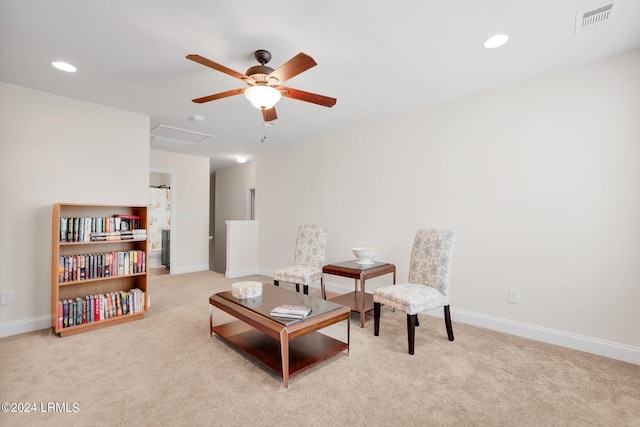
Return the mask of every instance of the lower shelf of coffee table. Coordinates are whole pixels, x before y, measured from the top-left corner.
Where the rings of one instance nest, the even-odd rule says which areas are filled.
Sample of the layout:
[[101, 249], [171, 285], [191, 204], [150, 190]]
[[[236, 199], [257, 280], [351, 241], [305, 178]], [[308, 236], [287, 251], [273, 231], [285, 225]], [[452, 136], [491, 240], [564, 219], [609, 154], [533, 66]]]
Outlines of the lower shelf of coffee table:
[[[280, 342], [273, 338], [241, 321], [234, 321], [213, 327], [214, 333], [233, 347], [250, 357], [265, 367], [281, 377], [283, 376]], [[318, 332], [314, 332], [301, 336], [289, 342], [289, 377], [294, 375], [348, 349], [348, 344], [335, 339]]]

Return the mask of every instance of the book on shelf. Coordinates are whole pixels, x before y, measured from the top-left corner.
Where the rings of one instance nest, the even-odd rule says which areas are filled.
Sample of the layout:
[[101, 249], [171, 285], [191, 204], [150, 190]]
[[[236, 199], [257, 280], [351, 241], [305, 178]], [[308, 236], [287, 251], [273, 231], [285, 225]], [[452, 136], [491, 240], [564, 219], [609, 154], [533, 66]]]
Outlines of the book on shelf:
[[62, 329], [83, 324], [98, 322], [107, 319], [136, 313], [144, 311], [144, 297], [145, 293], [139, 288], [133, 288], [133, 289], [110, 292], [102, 294], [93, 294], [82, 297], [71, 298], [58, 301], [58, 329]]
[[69, 314], [68, 299], [67, 301], [66, 299], [62, 301], [63, 305], [63, 322], [61, 328], [67, 327], [69, 326], [68, 321]]
[[79, 325], [83, 323], [82, 318], [83, 320], [83, 308], [82, 310], [83, 303], [83, 299], [79, 297], [76, 297], [75, 304], [75, 320], [74, 324]]
[[93, 314], [92, 321], [96, 321], [96, 322], [101, 320], [100, 305], [100, 299], [98, 295], [91, 295], [90, 299], [92, 303], [93, 310]]
[[105, 305], [104, 309], [105, 313], [105, 318], [111, 318], [112, 316], [112, 303], [111, 294], [106, 292], [105, 297]]
[[[59, 228], [60, 232], [59, 237], [59, 242], [83, 242], [111, 240], [100, 238], [111, 235], [120, 235], [121, 232], [125, 232], [129, 235], [146, 235], [146, 231], [139, 215], [117, 214], [112, 217], [60, 217]], [[142, 239], [140, 236], [135, 239]]]
[[60, 221], [60, 235], [59, 237], [61, 242], [66, 242], [67, 240], [67, 218], [61, 216]]
[[79, 218], [73, 218], [73, 241], [76, 242], [80, 241], [79, 238]]
[[69, 255], [64, 255], [59, 257], [58, 271], [58, 283], [78, 281], [89, 279], [103, 278], [117, 276], [144, 273], [146, 270], [146, 255], [144, 251], [140, 250], [132, 250], [128, 251], [108, 252], [91, 254]]
[[74, 326], [75, 324], [75, 302], [71, 299], [67, 299], [68, 305], [68, 326]]
[[311, 313], [312, 309], [310, 306], [302, 305], [283, 304], [276, 307], [271, 310], [270, 315], [274, 317], [278, 317], [292, 319], [302, 319], [306, 317]]
[[57, 310], [58, 320], [57, 318], [58, 329], [61, 329], [63, 326], [63, 303], [62, 301], [58, 301], [57, 306]]
[[113, 297], [116, 302], [116, 312], [115, 316], [119, 316], [123, 315], [123, 311], [121, 295], [119, 292], [114, 292], [114, 297]]

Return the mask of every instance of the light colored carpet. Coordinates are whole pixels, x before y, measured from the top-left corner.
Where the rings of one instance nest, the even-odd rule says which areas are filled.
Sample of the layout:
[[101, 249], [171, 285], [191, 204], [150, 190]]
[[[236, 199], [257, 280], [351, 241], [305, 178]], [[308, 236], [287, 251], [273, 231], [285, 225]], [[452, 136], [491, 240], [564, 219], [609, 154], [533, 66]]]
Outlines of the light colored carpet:
[[[215, 337], [209, 337], [209, 295], [229, 288], [233, 281], [213, 272], [200, 272], [191, 274], [150, 276], [151, 308], [143, 320], [61, 339], [48, 330], [0, 339], [0, 399], [4, 402], [34, 402], [40, 408], [49, 402], [77, 404], [78, 412], [0, 413], [0, 425], [102, 426], [125, 425], [151, 426], [166, 425], [202, 426], [449, 425], [490, 426], [640, 426], [640, 366], [458, 323], [454, 322], [455, 342], [448, 342], [443, 320], [423, 314], [416, 332], [416, 355], [407, 355], [405, 314], [383, 309], [380, 336], [374, 338], [372, 318], [362, 330], [356, 314], [351, 318], [351, 350], [291, 378], [288, 390], [283, 388], [281, 380], [250, 361]], [[255, 276], [250, 279], [271, 283], [268, 277]]]

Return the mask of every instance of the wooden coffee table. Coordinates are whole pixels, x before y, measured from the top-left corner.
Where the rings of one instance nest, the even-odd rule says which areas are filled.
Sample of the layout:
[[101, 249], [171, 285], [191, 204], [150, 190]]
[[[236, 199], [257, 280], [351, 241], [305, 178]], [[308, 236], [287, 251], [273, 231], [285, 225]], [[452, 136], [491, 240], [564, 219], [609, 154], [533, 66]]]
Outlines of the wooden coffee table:
[[[341, 305], [271, 285], [264, 284], [261, 297], [251, 299], [238, 299], [233, 297], [231, 291], [216, 293], [209, 298], [210, 308], [210, 335], [215, 334], [232, 346], [283, 378], [284, 388], [288, 387], [289, 377], [301, 372], [345, 350], [349, 353], [350, 325], [350, 309]], [[300, 304], [312, 306], [312, 313], [303, 320], [292, 321], [269, 316], [271, 309], [281, 304]], [[316, 331], [346, 319], [347, 335], [346, 343]], [[228, 323], [213, 326], [213, 307], [223, 310], [237, 319]]]
[[[365, 293], [365, 280], [386, 274], [393, 273], [393, 283], [395, 286], [396, 280], [396, 265], [383, 262], [375, 262], [372, 264], [358, 264], [356, 260], [352, 260], [333, 264], [323, 266], [323, 274], [331, 274], [355, 279], [355, 287], [354, 292], [341, 295], [330, 299], [330, 301], [343, 305], [349, 306], [351, 310], [360, 313], [360, 325], [362, 329], [365, 325], [365, 314], [374, 307], [372, 294]], [[358, 291], [358, 280], [360, 283], [360, 291]]]

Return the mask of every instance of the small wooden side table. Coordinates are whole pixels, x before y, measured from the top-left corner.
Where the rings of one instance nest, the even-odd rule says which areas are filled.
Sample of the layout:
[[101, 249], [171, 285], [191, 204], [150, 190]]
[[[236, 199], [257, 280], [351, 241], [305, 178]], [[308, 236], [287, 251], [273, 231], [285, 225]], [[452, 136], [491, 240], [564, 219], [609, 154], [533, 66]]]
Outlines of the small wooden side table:
[[[360, 325], [362, 329], [365, 324], [365, 313], [373, 309], [374, 305], [373, 300], [373, 295], [365, 293], [365, 280], [390, 273], [393, 273], [393, 283], [395, 286], [396, 280], [396, 265], [383, 262], [375, 262], [372, 264], [359, 264], [354, 260], [337, 263], [323, 266], [323, 274], [330, 274], [355, 279], [355, 291], [329, 299], [330, 301], [339, 304], [350, 307], [351, 310], [360, 313]], [[360, 282], [360, 290], [358, 290], [358, 282]]]

